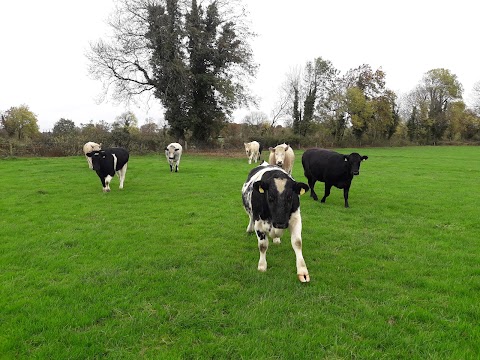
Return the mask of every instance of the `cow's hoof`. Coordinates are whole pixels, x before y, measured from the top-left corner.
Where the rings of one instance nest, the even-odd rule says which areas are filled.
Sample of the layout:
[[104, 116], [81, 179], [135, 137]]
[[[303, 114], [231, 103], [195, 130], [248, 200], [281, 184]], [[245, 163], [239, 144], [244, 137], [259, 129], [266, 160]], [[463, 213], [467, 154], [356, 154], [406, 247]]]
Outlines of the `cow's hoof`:
[[267, 267], [266, 263], [265, 265], [258, 265], [258, 271], [265, 272], [266, 272], [267, 268]]
[[310, 282], [310, 279], [309, 274], [298, 274], [298, 280], [299, 278], [300, 282], [305, 283]]

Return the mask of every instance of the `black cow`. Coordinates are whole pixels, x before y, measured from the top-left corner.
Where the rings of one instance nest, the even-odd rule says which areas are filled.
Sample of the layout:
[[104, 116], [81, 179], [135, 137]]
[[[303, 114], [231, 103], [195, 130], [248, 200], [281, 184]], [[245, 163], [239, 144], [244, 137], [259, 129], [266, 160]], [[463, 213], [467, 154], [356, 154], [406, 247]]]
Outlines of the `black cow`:
[[285, 229], [289, 228], [291, 236], [291, 243], [296, 256], [297, 275], [301, 282], [310, 282], [309, 274], [302, 253], [302, 240], [301, 236], [302, 226], [299, 196], [309, 190], [306, 184], [295, 181], [289, 174], [279, 167], [269, 165], [264, 161], [261, 165], [251, 170], [242, 189], [242, 198], [244, 207], [250, 219], [246, 232], [256, 232], [260, 257], [258, 264], [258, 271], [267, 271], [266, 253], [268, 246], [268, 235], [272, 238], [274, 243], [279, 243]]
[[355, 175], [359, 175], [360, 165], [362, 161], [368, 159], [368, 156], [362, 156], [357, 153], [352, 153], [348, 155], [341, 154], [336, 152], [323, 149], [310, 149], [305, 151], [302, 157], [302, 163], [304, 170], [304, 174], [308, 181], [311, 191], [311, 196], [315, 200], [319, 200], [314, 190], [316, 181], [325, 182], [325, 192], [321, 201], [323, 204], [330, 193], [332, 185], [344, 191], [345, 208], [349, 208], [348, 195], [352, 180]]
[[111, 148], [107, 149], [89, 152], [86, 155], [92, 159], [93, 170], [96, 172], [100, 179], [105, 193], [110, 191], [109, 185], [116, 172], [119, 177], [120, 181], [119, 189], [123, 189], [123, 185], [127, 168], [127, 164], [129, 159], [129, 154], [127, 150], [123, 148]]

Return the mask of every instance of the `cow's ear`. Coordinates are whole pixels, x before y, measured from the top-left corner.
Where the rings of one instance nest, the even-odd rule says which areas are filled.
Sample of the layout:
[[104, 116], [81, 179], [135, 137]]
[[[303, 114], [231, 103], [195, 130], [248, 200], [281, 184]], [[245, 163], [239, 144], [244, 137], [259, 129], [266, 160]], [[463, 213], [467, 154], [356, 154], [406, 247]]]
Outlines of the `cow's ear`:
[[362, 160], [367, 160], [368, 158], [368, 156], [362, 156]]
[[285, 148], [285, 151], [289, 151], [288, 150], [290, 146], [287, 144]]
[[294, 190], [298, 195], [302, 195], [309, 191], [309, 187], [307, 184], [299, 182], [296, 182], [294, 186]]
[[92, 157], [93, 156], [93, 152], [90, 152], [85, 154], [87, 157]]
[[257, 182], [253, 183], [253, 188], [260, 193], [264, 194], [265, 190], [268, 190], [268, 185], [266, 183], [262, 183], [262, 181], [255, 181]]

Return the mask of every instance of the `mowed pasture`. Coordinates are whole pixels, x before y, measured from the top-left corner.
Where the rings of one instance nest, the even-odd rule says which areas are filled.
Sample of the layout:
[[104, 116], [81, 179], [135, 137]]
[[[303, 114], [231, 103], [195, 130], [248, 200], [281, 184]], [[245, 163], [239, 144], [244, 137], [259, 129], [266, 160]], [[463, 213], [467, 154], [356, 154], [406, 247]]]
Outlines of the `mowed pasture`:
[[[123, 190], [118, 189], [118, 177], [112, 181], [110, 193], [103, 193], [99, 177], [87, 167], [85, 157], [53, 158], [21, 158], [0, 160], [1, 197], [0, 240], [0, 358], [73, 359], [315, 359], [479, 359], [480, 351], [480, 147], [410, 147], [394, 148], [342, 149], [343, 154], [355, 150], [368, 157], [350, 189], [350, 208], [344, 209], [343, 192], [335, 187], [324, 205], [310, 199], [309, 192], [300, 198], [303, 221], [303, 252], [312, 281], [304, 285], [297, 280], [294, 255], [287, 230], [280, 245], [271, 243], [267, 253], [268, 269], [264, 274], [257, 271], [258, 253], [256, 236], [245, 234], [248, 218], [242, 206], [241, 188], [251, 167], [240, 149], [237, 156], [214, 156], [184, 153], [179, 173], [171, 173], [164, 156], [131, 156]], [[306, 182], [301, 164], [301, 151], [297, 151], [293, 174], [297, 181]], [[317, 195], [323, 195], [323, 183], [317, 183]]]

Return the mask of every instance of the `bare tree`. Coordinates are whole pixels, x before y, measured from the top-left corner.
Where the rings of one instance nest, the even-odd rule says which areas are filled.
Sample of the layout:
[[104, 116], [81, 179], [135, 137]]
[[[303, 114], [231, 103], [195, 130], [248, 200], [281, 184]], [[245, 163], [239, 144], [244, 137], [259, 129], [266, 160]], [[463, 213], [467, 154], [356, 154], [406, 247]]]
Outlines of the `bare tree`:
[[476, 115], [479, 116], [480, 116], [480, 81], [479, 81], [475, 83], [473, 87], [473, 93], [472, 97], [473, 103], [473, 109]]

